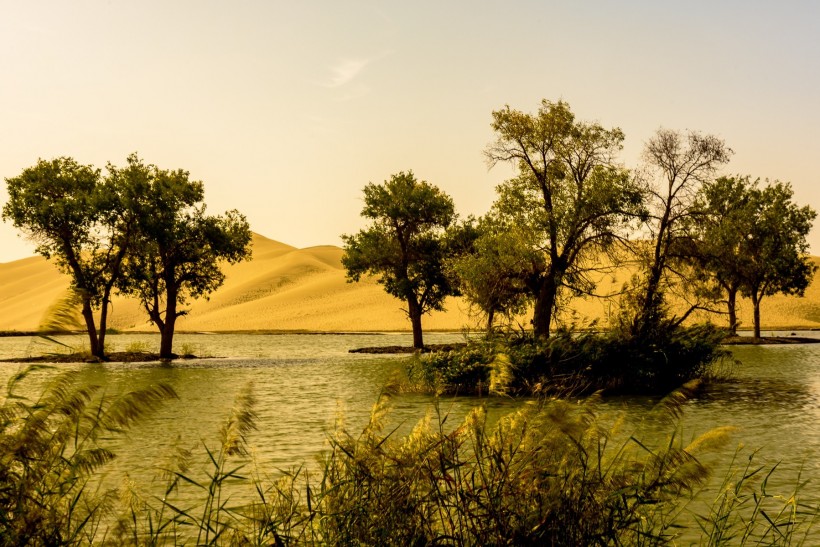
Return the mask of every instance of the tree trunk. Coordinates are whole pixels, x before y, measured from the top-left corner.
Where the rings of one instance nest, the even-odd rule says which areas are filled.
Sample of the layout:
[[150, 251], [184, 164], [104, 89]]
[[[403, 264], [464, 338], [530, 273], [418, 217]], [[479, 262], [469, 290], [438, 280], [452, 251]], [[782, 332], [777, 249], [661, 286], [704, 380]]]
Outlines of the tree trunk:
[[411, 322], [413, 334], [413, 348], [420, 349], [424, 348], [423, 341], [421, 314], [421, 308], [414, 297], [408, 297], [408, 314]]
[[487, 335], [491, 335], [493, 331], [495, 310], [491, 309], [490, 309], [487, 314], [487, 320], [486, 333]]
[[556, 284], [554, 275], [548, 275], [542, 283], [535, 301], [533, 319], [532, 321], [534, 334], [539, 337], [548, 338], [550, 334], [551, 321], [557, 292]]
[[732, 336], [737, 335], [737, 325], [736, 302], [737, 288], [732, 288], [727, 290], [728, 294], [727, 301], [729, 325], [729, 331]]
[[175, 318], [167, 318], [161, 330], [160, 359], [170, 359], [174, 357], [173, 350], [173, 342], [175, 323]]
[[757, 291], [753, 290], [751, 293], [751, 297], [753, 305], [754, 338], [758, 340], [761, 336], [760, 319], [760, 298]]
[[85, 321], [87, 330], [89, 337], [90, 351], [93, 356], [103, 359], [104, 355], [101, 347], [96, 328], [92, 308], [89, 300], [84, 298], [82, 306], [82, 315]]
[[164, 321], [160, 327], [161, 338], [160, 351], [160, 359], [171, 359], [174, 357], [173, 350], [173, 341], [175, 326], [175, 322], [177, 318], [177, 296], [176, 291], [168, 289], [166, 293], [166, 308]]
[[100, 357], [103, 357], [105, 353], [105, 340], [107, 329], [107, 323], [109, 304], [111, 289], [110, 287], [106, 287], [103, 295], [100, 315], [99, 334], [99, 345], [101, 354]]

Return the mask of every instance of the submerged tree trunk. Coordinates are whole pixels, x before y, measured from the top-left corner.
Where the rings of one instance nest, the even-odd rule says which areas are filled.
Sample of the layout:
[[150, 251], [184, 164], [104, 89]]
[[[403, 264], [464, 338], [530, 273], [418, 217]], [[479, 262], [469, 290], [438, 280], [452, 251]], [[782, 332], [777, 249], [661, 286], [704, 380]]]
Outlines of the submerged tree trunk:
[[495, 310], [491, 308], [487, 313], [487, 317], [486, 334], [491, 335], [493, 331]]
[[411, 323], [413, 334], [413, 347], [417, 349], [421, 349], [424, 347], [423, 342], [422, 325], [421, 316], [422, 314], [420, 306], [414, 297], [408, 297], [408, 313]]
[[104, 291], [103, 295], [100, 315], [99, 334], [99, 345], [101, 354], [100, 357], [103, 357], [105, 352], [105, 340], [107, 329], [107, 321], [110, 302], [111, 287], [107, 286]]
[[165, 321], [163, 326], [160, 330], [161, 337], [160, 352], [160, 359], [170, 359], [174, 357], [173, 350], [173, 342], [175, 323], [175, 318], [170, 318]]

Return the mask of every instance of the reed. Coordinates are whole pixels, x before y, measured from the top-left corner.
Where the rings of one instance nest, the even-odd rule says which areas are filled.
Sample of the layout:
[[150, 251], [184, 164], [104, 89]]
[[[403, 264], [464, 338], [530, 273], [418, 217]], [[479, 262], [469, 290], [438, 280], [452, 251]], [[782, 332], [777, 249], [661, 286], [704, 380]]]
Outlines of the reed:
[[[91, 475], [114, 456], [92, 442], [102, 431], [121, 430], [172, 393], [163, 388], [92, 407], [85, 406], [95, 395], [71, 387], [71, 377], [61, 377], [34, 403], [17, 400], [12, 389], [3, 406], [3, 504], [1, 537], [6, 544], [221, 545], [668, 545], [694, 536], [701, 545], [801, 544], [808, 541], [819, 509], [801, 501], [801, 483], [785, 494], [772, 488], [770, 478], [777, 468], [756, 465], [753, 452], [742, 466], [735, 461], [713, 500], [702, 506], [691, 504], [694, 495], [708, 495], [708, 455], [719, 455], [731, 436], [732, 428], [717, 428], [685, 444], [681, 421], [685, 401], [699, 387], [693, 382], [658, 402], [647, 422], [651, 435], [640, 426], [629, 432], [622, 417], [599, 412], [600, 395], [581, 400], [535, 399], [491, 425], [481, 406], [457, 424], [438, 404], [405, 435], [398, 435], [389, 418], [395, 390], [387, 388], [374, 406], [368, 422], [360, 431], [349, 430], [341, 415], [329, 437], [329, 447], [314, 465], [295, 467], [269, 479], [252, 462], [248, 439], [255, 426], [254, 399], [250, 387], [242, 391], [215, 444], [203, 443], [199, 451], [177, 450], [161, 468], [164, 487], [159, 494], [142, 494], [142, 485], [127, 482], [115, 493], [87, 489]], [[195, 473], [197, 461], [206, 463], [206, 474]], [[19, 509], [11, 501], [29, 499]], [[668, 434], [658, 438], [658, 427]], [[42, 411], [51, 421], [44, 425]]]
[[0, 408], [0, 545], [58, 545], [90, 542], [99, 533], [103, 518], [112, 501], [112, 493], [92, 487], [92, 478], [96, 472], [116, 456], [105, 447], [104, 438], [120, 434], [167, 399], [177, 396], [169, 386], [161, 384], [116, 398], [107, 396], [95, 385], [78, 386], [77, 373], [71, 372], [60, 374], [49, 384], [38, 399], [30, 400], [19, 394], [20, 385], [44, 366], [31, 366], [11, 377]]

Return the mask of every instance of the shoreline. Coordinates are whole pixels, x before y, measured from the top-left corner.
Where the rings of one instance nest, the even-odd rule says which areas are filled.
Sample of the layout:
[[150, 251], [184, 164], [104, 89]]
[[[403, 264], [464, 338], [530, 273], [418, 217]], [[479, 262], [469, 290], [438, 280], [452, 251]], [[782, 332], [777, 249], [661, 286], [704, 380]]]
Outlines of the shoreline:
[[[333, 331], [297, 329], [240, 329], [236, 330], [177, 330], [175, 334], [194, 335], [324, 335], [342, 336], [375, 335], [412, 334], [411, 329], [391, 330], [387, 329], [371, 330]], [[820, 342], [820, 338], [799, 337], [798, 332], [820, 332], [820, 328], [806, 326], [800, 327], [788, 326], [786, 327], [762, 328], [761, 332], [791, 332], [786, 336], [762, 336], [759, 340], [798, 339], [808, 340], [807, 343]], [[82, 330], [74, 331], [0, 331], [0, 338], [9, 337], [75, 335], [85, 335], [86, 331]], [[107, 335], [160, 335], [156, 330], [132, 330], [122, 331], [115, 329], [107, 330]], [[424, 332], [438, 334], [483, 333], [483, 330], [446, 329], [425, 329]], [[754, 340], [749, 334], [751, 330], [742, 329], [738, 331], [743, 334], [728, 338], [742, 340], [738, 342], [726, 342], [731, 345], [736, 343], [745, 344], [744, 339]], [[576, 332], [591, 332], [582, 329]], [[771, 343], [790, 343], [775, 341]]]

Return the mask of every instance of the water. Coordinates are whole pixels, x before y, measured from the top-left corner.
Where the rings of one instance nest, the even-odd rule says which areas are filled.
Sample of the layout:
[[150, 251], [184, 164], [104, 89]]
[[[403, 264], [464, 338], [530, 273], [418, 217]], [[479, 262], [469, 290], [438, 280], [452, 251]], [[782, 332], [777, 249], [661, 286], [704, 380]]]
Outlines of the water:
[[[113, 445], [119, 459], [108, 471], [109, 480], [116, 481], [126, 472], [136, 482], [150, 482], [175, 447], [202, 449], [202, 442], [215, 447], [219, 430], [242, 387], [252, 383], [257, 402], [259, 428], [250, 439], [259, 468], [269, 475], [302, 463], [310, 464], [327, 445], [327, 435], [340, 411], [353, 432], [367, 422], [371, 407], [381, 390], [407, 357], [349, 354], [349, 348], [380, 345], [411, 345], [410, 334], [292, 335], [188, 335], [177, 336], [177, 352], [185, 345], [214, 358], [175, 362], [169, 367], [157, 363], [56, 365], [54, 370], [36, 372], [28, 388], [33, 395], [51, 376], [64, 369], [79, 369], [82, 382], [100, 384], [111, 395], [161, 382], [169, 383], [179, 395]], [[708, 391], [686, 403], [683, 425], [685, 441], [717, 426], [730, 425], [738, 428], [718, 460], [716, 472], [718, 478], [739, 445], [745, 446], [743, 455], [757, 449], [756, 460], [770, 465], [780, 462], [773, 486], [790, 485], [800, 472], [812, 481], [804, 493], [820, 499], [820, 368], [820, 343], [770, 346], [735, 346], [732, 350], [738, 362], [729, 381], [709, 387]], [[432, 397], [418, 395], [398, 395], [392, 419], [404, 432], [431, 408]], [[628, 421], [637, 424], [656, 400], [644, 397], [620, 397], [603, 401], [604, 413], [627, 413]], [[474, 405], [484, 403], [496, 415], [515, 408], [521, 401], [499, 398], [484, 399], [458, 398], [445, 401], [454, 423]], [[0, 338], [0, 358], [42, 352], [35, 338]], [[159, 344], [156, 335], [112, 335], [109, 349], [121, 350], [138, 344], [152, 351]], [[462, 334], [427, 334], [428, 344], [463, 341]], [[18, 364], [3, 364], [0, 368], [0, 381], [20, 368]], [[66, 339], [72, 345], [82, 344], [82, 338]], [[820, 334], [800, 332], [800, 336], [816, 336]]]
[[[35, 396], [49, 378], [63, 370], [80, 370], [80, 382], [103, 386], [108, 394], [116, 394], [162, 382], [172, 386], [180, 398], [166, 402], [159, 411], [132, 429], [125, 440], [112, 443], [118, 457], [109, 474], [127, 470], [132, 478], [150, 479], [176, 447], [201, 450], [204, 443], [213, 448], [217, 445], [219, 430], [233, 408], [236, 397], [245, 386], [252, 385], [256, 406], [258, 430], [249, 439], [259, 467], [274, 474], [278, 470], [313, 462], [320, 451], [327, 447], [327, 436], [340, 414], [351, 431], [360, 430], [366, 423], [382, 389], [408, 356], [400, 357], [348, 353], [351, 348], [382, 345], [412, 345], [412, 336], [403, 334], [294, 335], [221, 335], [191, 334], [175, 337], [176, 352], [184, 346], [192, 347], [196, 353], [214, 356], [206, 359], [178, 360], [170, 366], [152, 363], [58, 364], [52, 370], [38, 371], [24, 387], [30, 396]], [[400, 426], [399, 432], [408, 430], [430, 407], [430, 397], [408, 394], [397, 399], [391, 421]], [[26, 337], [0, 338], [0, 359], [59, 350], [59, 346], [44, 346], [40, 339]], [[107, 340], [109, 352], [135, 346], [156, 351], [157, 337], [149, 335], [111, 335]], [[452, 410], [454, 422], [476, 404], [475, 398], [462, 398], [446, 401], [444, 411]], [[463, 342], [463, 335], [456, 333], [429, 333], [425, 339], [428, 343]], [[495, 414], [519, 403], [510, 400], [494, 399], [487, 404]], [[0, 382], [25, 366], [9, 363], [0, 365]], [[82, 337], [68, 337], [60, 340], [74, 347], [83, 344]]]

